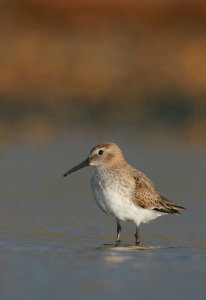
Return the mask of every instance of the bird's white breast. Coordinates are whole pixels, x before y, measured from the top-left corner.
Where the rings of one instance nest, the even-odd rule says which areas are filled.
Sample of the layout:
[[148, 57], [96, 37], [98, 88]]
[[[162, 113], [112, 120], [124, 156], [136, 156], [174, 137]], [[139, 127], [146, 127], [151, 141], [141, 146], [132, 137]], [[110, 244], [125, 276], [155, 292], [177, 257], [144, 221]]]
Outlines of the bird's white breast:
[[134, 203], [132, 199], [134, 191], [134, 187], [132, 183], [124, 184], [112, 177], [106, 178], [97, 172], [99, 171], [95, 171], [91, 181], [91, 186], [94, 198], [97, 204], [105, 213], [114, 217], [120, 220], [127, 221], [132, 221], [138, 225], [142, 222], [147, 222], [161, 215], [162, 214], [152, 210], [142, 208]]

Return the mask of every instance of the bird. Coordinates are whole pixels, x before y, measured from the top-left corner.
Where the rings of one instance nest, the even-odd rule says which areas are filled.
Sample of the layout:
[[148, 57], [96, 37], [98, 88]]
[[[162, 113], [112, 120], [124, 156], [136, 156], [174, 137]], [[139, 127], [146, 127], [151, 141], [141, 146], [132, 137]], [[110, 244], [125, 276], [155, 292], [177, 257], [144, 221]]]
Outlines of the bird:
[[135, 233], [135, 245], [139, 247], [140, 241], [140, 232], [139, 228], [141, 223], [146, 223], [163, 215], [172, 214], [181, 214], [181, 211], [186, 209], [186, 208], [171, 201], [157, 191], [153, 183], [144, 173], [130, 165], [126, 160], [121, 149], [116, 143], [108, 142], [99, 144], [91, 149], [88, 157], [83, 161], [72, 168], [63, 175], [64, 177], [82, 168], [89, 166], [93, 166], [95, 169], [91, 181], [91, 188], [94, 199], [101, 210], [116, 220], [117, 229], [115, 246], [120, 245], [121, 221], [126, 221], [133, 222], [136, 228]]

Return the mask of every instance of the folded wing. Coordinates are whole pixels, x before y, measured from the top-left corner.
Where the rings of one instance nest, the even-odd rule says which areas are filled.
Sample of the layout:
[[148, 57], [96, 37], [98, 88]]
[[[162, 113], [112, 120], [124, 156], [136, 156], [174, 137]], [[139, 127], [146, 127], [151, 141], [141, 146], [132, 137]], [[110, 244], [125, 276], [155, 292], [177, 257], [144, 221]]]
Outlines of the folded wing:
[[136, 171], [133, 177], [135, 181], [136, 185], [135, 198], [134, 196], [133, 202], [143, 208], [148, 209], [154, 210], [165, 213], [176, 214], [180, 214], [180, 211], [185, 208], [169, 200], [164, 196], [158, 193], [153, 184], [146, 175], [136, 170]]

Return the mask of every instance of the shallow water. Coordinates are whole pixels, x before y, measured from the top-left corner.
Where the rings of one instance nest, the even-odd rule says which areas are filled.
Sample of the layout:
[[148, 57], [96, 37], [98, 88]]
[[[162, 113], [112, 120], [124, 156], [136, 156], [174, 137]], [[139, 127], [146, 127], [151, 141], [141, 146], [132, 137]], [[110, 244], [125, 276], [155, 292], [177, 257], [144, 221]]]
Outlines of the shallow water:
[[[163, 299], [206, 299], [206, 236], [206, 222], [205, 218], [206, 204], [205, 174], [206, 164], [205, 149], [195, 150], [168, 137], [160, 137], [152, 140], [144, 136], [138, 136], [135, 141], [133, 133], [113, 131], [108, 138], [105, 132], [93, 132], [85, 130], [84, 132], [70, 131], [66, 134], [61, 134], [49, 144], [39, 145], [30, 145], [26, 143], [16, 142], [1, 150], [1, 192], [0, 253], [0, 300], [15, 299], [93, 299], [97, 297], [101, 299], [125, 299], [128, 295], [130, 299], [144, 298]], [[89, 184], [92, 169], [86, 168], [66, 178], [62, 177], [63, 173], [86, 157], [91, 147], [103, 140], [117, 141], [121, 146], [129, 162], [145, 172], [155, 183], [158, 189], [169, 198], [189, 208], [180, 216], [165, 216], [141, 227], [142, 245], [154, 246], [154, 249], [138, 250], [128, 246], [117, 248], [110, 246], [114, 243], [116, 226], [113, 220], [100, 211], [92, 199]], [[123, 223], [122, 239], [124, 244], [134, 245], [134, 225]]]

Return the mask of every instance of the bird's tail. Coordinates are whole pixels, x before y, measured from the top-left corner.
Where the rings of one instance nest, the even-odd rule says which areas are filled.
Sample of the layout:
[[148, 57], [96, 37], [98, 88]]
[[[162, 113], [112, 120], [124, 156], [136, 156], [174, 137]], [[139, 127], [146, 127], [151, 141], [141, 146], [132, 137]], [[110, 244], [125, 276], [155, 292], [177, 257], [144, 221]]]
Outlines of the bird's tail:
[[161, 202], [162, 206], [158, 208], [155, 208], [155, 210], [162, 212], [174, 214], [181, 214], [181, 210], [186, 210], [186, 208], [180, 205], [178, 205], [175, 203], [167, 199], [165, 196], [161, 195], [160, 196], [161, 200], [162, 200]]

